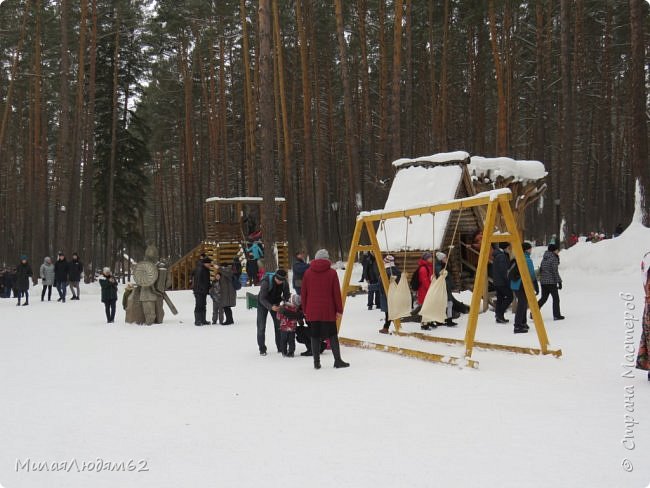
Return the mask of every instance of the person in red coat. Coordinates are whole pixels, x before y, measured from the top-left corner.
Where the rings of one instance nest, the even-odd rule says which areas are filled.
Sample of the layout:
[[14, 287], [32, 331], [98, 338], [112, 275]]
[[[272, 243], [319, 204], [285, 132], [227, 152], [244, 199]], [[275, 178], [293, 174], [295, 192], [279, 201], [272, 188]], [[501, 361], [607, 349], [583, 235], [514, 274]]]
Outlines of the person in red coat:
[[[418, 312], [423, 303], [432, 281], [435, 277], [435, 274], [433, 264], [433, 254], [430, 252], [425, 252], [420, 260], [419, 260], [417, 269], [419, 286], [417, 290], [417, 301], [418, 305], [416, 309]], [[432, 324], [424, 323], [420, 326], [424, 330], [429, 330]]]
[[331, 268], [328, 251], [322, 248], [315, 255], [303, 277], [301, 292], [301, 300], [304, 314], [310, 330], [312, 350], [315, 369], [320, 369], [320, 344], [322, 339], [329, 339], [331, 348], [335, 359], [334, 368], [344, 368], [350, 365], [341, 359], [336, 320], [341, 317], [343, 311], [340, 286], [338, 276], [335, 270]]
[[433, 265], [433, 255], [429, 252], [425, 252], [420, 260], [419, 259], [417, 273], [418, 271], [419, 286], [417, 292], [417, 301], [419, 305], [423, 304], [425, 298], [433, 278], [435, 278], [435, 275]]

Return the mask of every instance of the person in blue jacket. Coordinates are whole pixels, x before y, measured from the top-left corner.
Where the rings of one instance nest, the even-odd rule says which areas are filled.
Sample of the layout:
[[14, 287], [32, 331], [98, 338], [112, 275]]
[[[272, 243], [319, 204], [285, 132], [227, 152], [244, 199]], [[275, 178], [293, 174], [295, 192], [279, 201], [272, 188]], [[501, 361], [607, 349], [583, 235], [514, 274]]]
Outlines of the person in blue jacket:
[[[527, 299], [522, 282], [520, 272], [517, 268], [516, 263], [513, 258], [509, 269], [510, 287], [513, 291], [518, 301], [515, 314], [514, 327], [514, 333], [526, 333], [529, 329], [526, 320], [528, 305]], [[539, 287], [537, 282], [534, 268], [530, 254], [533, 246], [528, 242], [523, 242], [522, 247], [527, 265], [527, 271], [532, 279], [536, 295], [539, 293]]]
[[293, 286], [296, 292], [299, 296], [301, 292], [302, 281], [304, 274], [309, 267], [309, 264], [305, 262], [305, 258], [303, 253], [300, 251], [295, 254], [296, 260], [293, 265], [292, 270], [293, 271], [292, 276]]

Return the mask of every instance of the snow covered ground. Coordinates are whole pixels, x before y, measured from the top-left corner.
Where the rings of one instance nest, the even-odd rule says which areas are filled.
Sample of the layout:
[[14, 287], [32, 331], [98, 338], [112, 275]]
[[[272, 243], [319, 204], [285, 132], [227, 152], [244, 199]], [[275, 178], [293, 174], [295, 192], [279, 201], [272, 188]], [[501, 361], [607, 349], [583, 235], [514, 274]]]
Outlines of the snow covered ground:
[[[634, 235], [596, 244], [585, 244], [561, 254], [564, 289], [560, 291], [565, 322], [552, 322], [550, 304], [542, 308], [552, 348], [562, 348], [562, 358], [530, 356], [476, 349], [473, 357], [481, 363], [478, 370], [439, 365], [373, 351], [343, 347], [343, 358], [351, 363], [350, 369], [334, 370], [330, 352], [323, 357], [323, 369], [314, 371], [310, 358], [259, 357], [255, 337], [255, 310], [246, 310], [243, 297], [234, 310], [236, 325], [193, 327], [193, 300], [190, 291], [170, 293], [181, 314], [168, 314], [164, 325], [144, 327], [123, 324], [124, 313], [119, 307], [116, 325], [105, 325], [98, 285], [83, 286], [81, 301], [40, 303], [40, 287], [33, 289], [30, 307], [16, 307], [13, 299], [0, 299], [0, 484], [6, 488], [201, 487], [465, 487], [646, 487], [650, 481], [650, 383], [645, 372], [626, 367], [626, 311], [639, 320], [643, 311], [642, 284], [638, 264], [650, 241], [648, 229], [636, 229]], [[348, 300], [341, 335], [457, 355], [458, 348], [378, 334], [382, 313], [367, 310], [365, 294]], [[476, 340], [538, 346], [535, 333], [514, 336], [511, 327], [498, 327], [489, 312], [480, 316]], [[611, 267], [591, 267], [603, 254], [617, 255]], [[439, 330], [435, 333], [463, 337], [466, 315], [457, 329]], [[641, 330], [640, 322], [632, 320], [635, 350]], [[125, 471], [104, 471], [109, 463], [124, 464]], [[266, 342], [272, 352], [272, 327], [269, 319]], [[621, 292], [633, 295], [631, 301], [620, 298]], [[104, 470], [97, 473], [98, 457]]]

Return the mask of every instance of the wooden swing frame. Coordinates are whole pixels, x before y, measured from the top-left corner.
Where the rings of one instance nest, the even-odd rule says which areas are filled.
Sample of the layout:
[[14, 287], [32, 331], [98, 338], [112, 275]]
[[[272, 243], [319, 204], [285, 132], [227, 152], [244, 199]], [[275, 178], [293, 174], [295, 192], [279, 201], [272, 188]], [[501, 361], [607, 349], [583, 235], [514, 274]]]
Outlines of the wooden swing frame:
[[[470, 367], [478, 368], [478, 362], [471, 358], [474, 347], [529, 354], [550, 354], [557, 357], [562, 356], [562, 350], [549, 350], [549, 341], [537, 301], [532, 280], [528, 273], [521, 273], [522, 282], [532, 316], [540, 347], [536, 348], [478, 342], [475, 339], [480, 303], [482, 296], [479, 290], [483, 290], [487, 282], [487, 270], [492, 243], [511, 242], [513, 254], [520, 270], [528, 269], [522, 246], [522, 242], [510, 204], [512, 195], [509, 189], [501, 189], [443, 203], [395, 211], [378, 211], [359, 214], [351, 242], [348, 260], [342, 286], [342, 300], [344, 312], [348, 292], [352, 290], [350, 283], [356, 252], [367, 251], [372, 252], [377, 262], [381, 264], [383, 260], [374, 225], [375, 222], [445, 211], [458, 210], [480, 206], [487, 206], [478, 264], [475, 277], [467, 327], [464, 340], [452, 338], [443, 338], [421, 333], [402, 332], [400, 320], [394, 320], [395, 335], [415, 337], [424, 340], [449, 344], [465, 344], [465, 354], [463, 359], [446, 355], [442, 355], [353, 339], [341, 338], [343, 344], [370, 349], [380, 350], [436, 362], [459, 365], [464, 364]], [[389, 279], [383, 266], [377, 266], [384, 288], [388, 289]], [[500, 214], [506, 227], [506, 233], [495, 232], [495, 225]], [[362, 231], [365, 227], [371, 244], [361, 244]], [[340, 329], [340, 319], [337, 324]]]

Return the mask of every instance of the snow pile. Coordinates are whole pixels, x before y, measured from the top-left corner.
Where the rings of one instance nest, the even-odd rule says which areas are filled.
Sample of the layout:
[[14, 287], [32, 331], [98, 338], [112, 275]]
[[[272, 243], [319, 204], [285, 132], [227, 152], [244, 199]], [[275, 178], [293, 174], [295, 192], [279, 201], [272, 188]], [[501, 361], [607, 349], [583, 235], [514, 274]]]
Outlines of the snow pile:
[[596, 243], [586, 242], [579, 242], [561, 253], [561, 270], [590, 271], [606, 274], [619, 273], [630, 273], [640, 270], [640, 261], [643, 255], [650, 250], [650, 229], [637, 222], [633, 222], [619, 237], [603, 240]]
[[424, 156], [413, 159], [405, 158], [401, 158], [393, 162], [392, 165], [396, 168], [416, 163], [424, 163], [428, 162], [433, 163], [442, 163], [460, 161], [466, 160], [470, 157], [469, 153], [462, 151], [453, 151], [455, 152], [439, 153], [428, 156]]
[[[217, 201], [224, 202], [263, 202], [263, 197], [234, 197], [230, 198], [220, 197], [210, 197], [206, 198], [205, 202], [213, 202]], [[284, 202], [286, 198], [282, 197], [275, 197], [275, 202]]]
[[[462, 174], [461, 165], [428, 167], [416, 166], [401, 169], [397, 172], [385, 205], [384, 210], [391, 211], [423, 206], [454, 199]], [[435, 213], [435, 220], [432, 225], [432, 214], [410, 217], [411, 222], [408, 226], [408, 242], [407, 238], [407, 228], [408, 218], [398, 218], [385, 221], [384, 226], [380, 226], [377, 232], [377, 237], [382, 251], [396, 251], [404, 249], [413, 249], [420, 250], [440, 248], [450, 211]]]
[[483, 175], [494, 181], [500, 176], [505, 178], [514, 177], [515, 181], [524, 181], [537, 180], [544, 177], [548, 174], [540, 161], [515, 160], [507, 157], [489, 158], [478, 156], [472, 156], [468, 168], [471, 175], [477, 177]]

